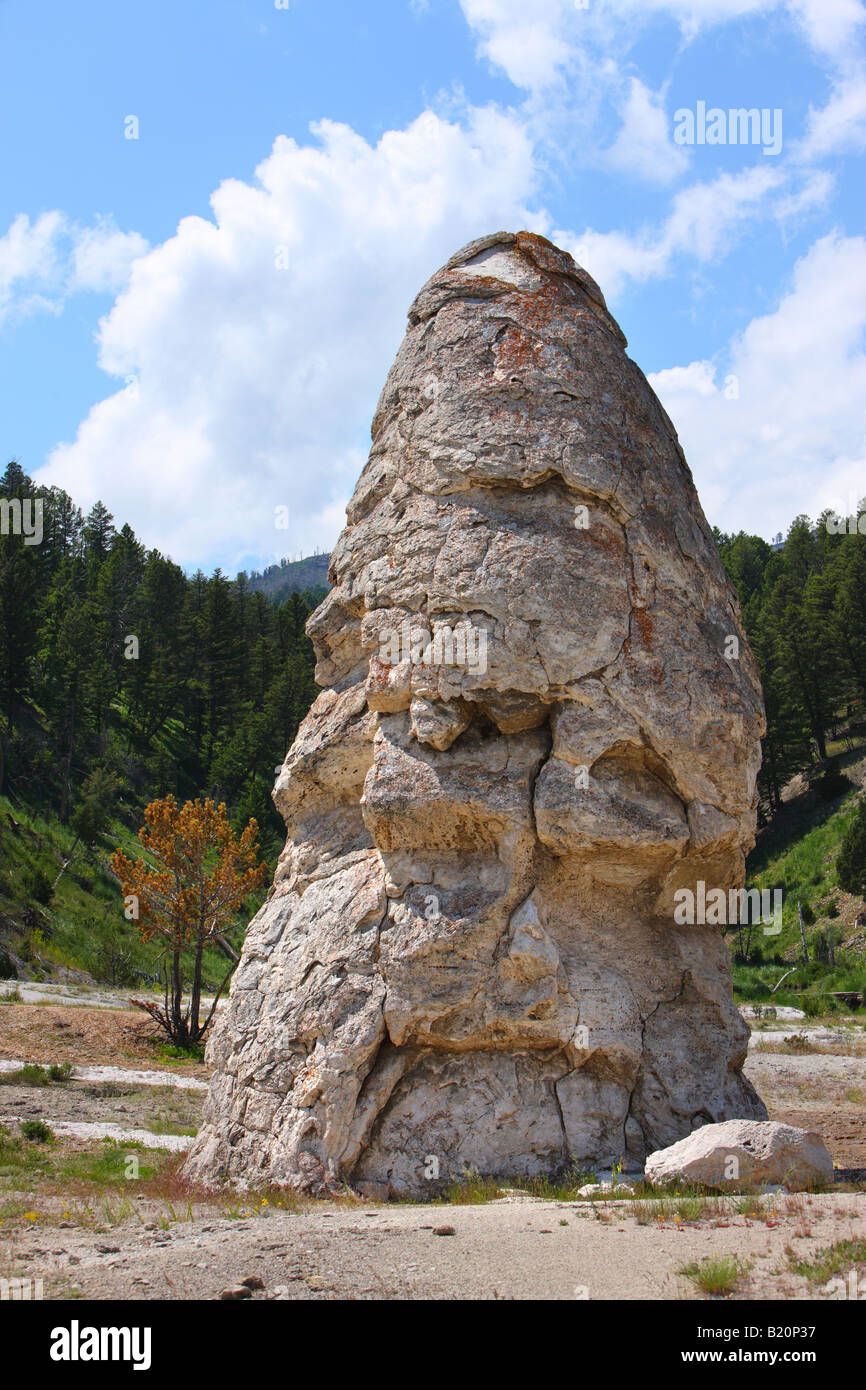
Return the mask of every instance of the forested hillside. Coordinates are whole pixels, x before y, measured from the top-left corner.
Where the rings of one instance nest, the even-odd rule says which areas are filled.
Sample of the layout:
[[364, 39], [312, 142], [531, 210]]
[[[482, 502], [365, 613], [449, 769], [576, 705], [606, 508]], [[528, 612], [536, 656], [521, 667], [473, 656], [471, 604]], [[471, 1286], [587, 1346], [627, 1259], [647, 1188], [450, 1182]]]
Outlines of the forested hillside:
[[263, 571], [253, 570], [249, 576], [250, 588], [255, 592], [261, 592], [270, 602], [281, 603], [294, 592], [306, 592], [318, 601], [325, 596], [328, 590], [328, 565], [330, 557], [328, 553], [317, 553], [311, 556], [292, 561], [286, 558], [278, 565], [270, 566]]
[[205, 792], [227, 802], [239, 820], [255, 815], [272, 847], [280, 824], [269, 808], [274, 766], [284, 755], [314, 695], [312, 650], [303, 630], [312, 602], [297, 592], [278, 608], [250, 589], [246, 576], [186, 574], [176, 563], [139, 543], [129, 525], [119, 527], [99, 502], [85, 518], [63, 491], [36, 489], [15, 463], [9, 465], [0, 484], [0, 497], [31, 496], [44, 500], [42, 544], [27, 545], [25, 536], [11, 534], [0, 539], [0, 693], [3, 716], [3, 790], [66, 821], [99, 772], [115, 782], [119, 799], [130, 807], [171, 790], [181, 799]]
[[828, 743], [842, 723], [861, 716], [866, 695], [866, 534], [843, 532], [832, 513], [824, 513], [815, 524], [803, 515], [793, 521], [784, 544], [776, 550], [759, 537], [740, 533], [733, 537], [714, 530], [722, 558], [738, 589], [747, 631], [761, 670], [768, 720], [759, 785], [762, 798], [762, 821], [780, 809], [782, 789], [793, 775], [828, 755]]

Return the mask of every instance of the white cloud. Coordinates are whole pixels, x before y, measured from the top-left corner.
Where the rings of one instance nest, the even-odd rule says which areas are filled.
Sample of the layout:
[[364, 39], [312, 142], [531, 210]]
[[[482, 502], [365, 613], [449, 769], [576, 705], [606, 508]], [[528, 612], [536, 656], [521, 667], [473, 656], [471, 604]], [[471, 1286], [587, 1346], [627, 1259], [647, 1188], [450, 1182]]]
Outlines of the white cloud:
[[860, 0], [787, 0], [789, 8], [800, 24], [809, 43], [816, 51], [828, 53], [844, 64], [850, 57], [853, 49], [862, 41], [866, 22], [866, 10]]
[[676, 367], [665, 369], [652, 375], [650, 379], [657, 393], [665, 399], [674, 399], [678, 397], [716, 397], [718, 389], [716, 383], [716, 369], [710, 361], [696, 361], [685, 367]]
[[[662, 105], [644, 86], [624, 81], [624, 67], [634, 43], [654, 20], [673, 19], [686, 42], [711, 29], [746, 17], [784, 15], [825, 69], [831, 88], [825, 107], [810, 110], [806, 134], [796, 149], [798, 159], [817, 160], [836, 150], [866, 146], [866, 60], [863, 43], [866, 32], [866, 9], [861, 0], [604, 0], [587, 0], [586, 9], [574, 0], [535, 0], [531, 8], [522, 0], [460, 0], [464, 15], [478, 38], [479, 53], [504, 71], [514, 84], [551, 104], [564, 104], [579, 136], [573, 147], [579, 152], [595, 117], [611, 106], [625, 122], [623, 134], [613, 146], [611, 164], [631, 174], [641, 172], [641, 154], [646, 154], [646, 177], [673, 178], [685, 167], [682, 148], [669, 143]], [[555, 136], [562, 138], [565, 121], [551, 121]], [[580, 101], [570, 97], [563, 80], [568, 75]]]
[[866, 13], [860, 0], [603, 0], [588, 0], [585, 6], [577, 0], [509, 0], [460, 0], [465, 17], [478, 38], [479, 52], [508, 75], [517, 86], [536, 91], [557, 82], [564, 72], [577, 61], [580, 50], [623, 51], [654, 19], [673, 19], [686, 41], [713, 27], [752, 16], [786, 13], [813, 50], [842, 62], [861, 36]]
[[769, 538], [803, 509], [816, 518], [826, 506], [843, 510], [850, 495], [862, 495], [866, 461], [863, 403], [866, 398], [866, 240], [831, 234], [816, 242], [795, 268], [792, 285], [773, 313], [754, 319], [730, 345], [723, 366], [704, 361], [660, 372], [649, 377], [678, 430], [707, 516], [724, 529], [756, 531]]
[[[786, 17], [792, 36], [798, 35], [808, 46], [829, 82], [830, 93], [823, 108], [809, 108], [804, 135], [794, 144], [788, 130], [788, 147], [799, 164], [816, 161], [839, 148], [858, 148], [866, 142], [866, 63], [862, 42], [866, 12], [861, 0], [623, 0], [587, 1], [586, 8], [574, 0], [538, 0], [530, 7], [522, 0], [460, 0], [464, 15], [478, 42], [478, 53], [503, 71], [526, 95], [522, 114], [549, 157], [587, 168], [606, 168], [649, 184], [670, 185], [689, 168], [690, 155], [673, 141], [665, 104], [668, 82], [657, 92], [635, 73], [634, 46], [654, 21], [674, 20], [685, 42], [728, 23], [750, 17]], [[621, 126], [611, 144], [611, 130]]]
[[[280, 137], [250, 183], [227, 179], [212, 196], [213, 221], [187, 216], [170, 239], [149, 252], [141, 239], [105, 221], [83, 231], [58, 222], [16, 224], [0, 245], [0, 315], [6, 301], [48, 308], [78, 288], [122, 290], [99, 331], [101, 366], [127, 384], [91, 409], [74, 440], [55, 449], [41, 477], [65, 486], [83, 505], [101, 498], [144, 537], [186, 563], [222, 562], [230, 570], [332, 543], [366, 453], [366, 427], [385, 372], [404, 329], [406, 307], [425, 278], [464, 241], [499, 227], [551, 230], [546, 213], [530, 213], [540, 172], [558, 143], [564, 159], [583, 145], [583, 162], [666, 185], [688, 168], [690, 155], [669, 138], [662, 96], [609, 58], [612, 32], [625, 62], [631, 40], [654, 14], [674, 17], [686, 37], [727, 19], [785, 9], [783, 0], [590, 0], [588, 10], [568, 0], [460, 0], [483, 54], [529, 94], [519, 110], [471, 109], [450, 121], [427, 111], [403, 131], [388, 131], [374, 147], [346, 126], [323, 121], [305, 145]], [[566, 230], [555, 234], [614, 299], [627, 283], [669, 275], [687, 257], [701, 265], [721, 261], [757, 217], [776, 216], [784, 225], [826, 203], [834, 186], [829, 174], [785, 161], [762, 161], [678, 190], [657, 222], [632, 231]], [[659, 375], [659, 384], [694, 429], [699, 458], [716, 457], [733, 409], [746, 421], [745, 394], [734, 404], [717, 384], [714, 363], [700, 362]], [[856, 31], [856, 0], [826, 0], [830, 22], [822, 30], [817, 0], [787, 0], [787, 7], [816, 51], [840, 55]], [[737, 449], [761, 445], [779, 451], [791, 435], [783, 384], [767, 382], [771, 403], [761, 424], [749, 417]], [[833, 117], [832, 100], [813, 119], [814, 150], [830, 148], [857, 118], [853, 104]], [[756, 322], [729, 352], [758, 380], [748, 335], [783, 312]], [[802, 265], [790, 297], [799, 305], [812, 293], [811, 314], [823, 312]], [[709, 501], [728, 507], [727, 484], [707, 471]], [[846, 435], [835, 450], [839, 460], [860, 458], [859, 442]], [[274, 527], [275, 507], [290, 507], [289, 530]], [[694, 423], [712, 417], [716, 435]], [[779, 439], [768, 422], [783, 420]], [[610, 123], [599, 141], [599, 119]]]
[[807, 133], [796, 149], [797, 157], [804, 160], [820, 159], [838, 151], [863, 149], [866, 145], [866, 63], [837, 81], [825, 106], [818, 109], [810, 107]]
[[530, 6], [523, 0], [461, 0], [461, 7], [470, 26], [479, 36], [479, 52], [496, 66], [504, 70], [512, 82], [527, 89], [539, 89], [557, 80], [571, 56], [572, 46], [566, 35], [568, 23], [576, 8], [572, 0], [534, 0]]
[[670, 137], [668, 120], [663, 107], [661, 94], [652, 92], [641, 80], [633, 76], [628, 83], [628, 93], [622, 111], [623, 124], [617, 139], [606, 153], [606, 162], [612, 167], [650, 183], [668, 184], [688, 168], [689, 158], [684, 148], [673, 143]]
[[66, 223], [62, 214], [56, 211], [42, 214], [32, 225], [27, 215], [21, 214], [14, 219], [7, 232], [0, 240], [0, 321], [14, 312], [22, 316], [36, 308], [50, 308], [50, 303], [42, 293], [50, 287], [56, 287], [60, 276], [60, 260], [58, 254], [58, 240], [64, 231]]
[[730, 249], [748, 221], [766, 211], [766, 197], [785, 184], [785, 176], [777, 169], [759, 164], [734, 175], [725, 174], [710, 182], [688, 186], [674, 197], [669, 215], [658, 228], [646, 228], [632, 236], [621, 231], [603, 232], [587, 229], [578, 237], [563, 231], [556, 237], [598, 281], [608, 298], [615, 299], [627, 282], [648, 280], [668, 273], [676, 256], [688, 256], [702, 263], [722, 258]]
[[[313, 129], [317, 141], [303, 146], [281, 136], [251, 184], [228, 179], [212, 195], [213, 221], [187, 216], [170, 239], [133, 263], [129, 285], [100, 326], [100, 363], [107, 371], [131, 383], [91, 409], [73, 442], [56, 448], [39, 479], [61, 484], [85, 505], [100, 497], [144, 537], [184, 563], [208, 563], [218, 555], [229, 570], [284, 554], [331, 545], [364, 458], [372, 407], [404, 329], [407, 308], [426, 277], [464, 242], [500, 227], [548, 228], [524, 206], [535, 179], [531, 144], [518, 120], [484, 108], [459, 126], [426, 112], [404, 131], [390, 131], [373, 147], [346, 126], [326, 121]], [[275, 507], [290, 507], [289, 530], [275, 528]]]
[[835, 181], [831, 174], [823, 170], [811, 172], [799, 185], [795, 183], [790, 192], [776, 199], [772, 212], [782, 224], [795, 223], [805, 215], [825, 206], [829, 203], [835, 189]]
[[149, 249], [147, 241], [136, 232], [122, 233], [110, 219], [100, 219], [96, 226], [86, 229], [77, 236], [72, 254], [72, 287], [103, 292], [117, 292], [127, 283], [133, 261]]
[[63, 213], [57, 210], [41, 214], [32, 224], [25, 214], [18, 215], [0, 241], [0, 320], [24, 317], [35, 312], [61, 313], [66, 297], [78, 291], [116, 292], [127, 282], [132, 261], [148, 249], [148, 243], [138, 233], [122, 233], [110, 218], [100, 218], [93, 227], [83, 229], [71, 223]]

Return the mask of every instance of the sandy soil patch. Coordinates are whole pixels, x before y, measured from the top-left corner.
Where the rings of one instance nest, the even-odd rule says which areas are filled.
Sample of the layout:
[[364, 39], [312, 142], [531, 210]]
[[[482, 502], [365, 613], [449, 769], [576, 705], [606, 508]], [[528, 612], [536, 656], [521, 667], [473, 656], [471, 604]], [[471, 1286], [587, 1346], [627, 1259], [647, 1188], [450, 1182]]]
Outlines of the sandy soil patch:
[[[795, 1199], [789, 1212], [782, 1197], [764, 1220], [735, 1215], [722, 1220], [641, 1225], [622, 1202], [595, 1209], [588, 1204], [510, 1201], [475, 1207], [342, 1206], [324, 1203], [296, 1213], [277, 1211], [247, 1219], [226, 1219], [196, 1207], [193, 1219], [161, 1225], [132, 1218], [108, 1230], [34, 1228], [18, 1231], [6, 1244], [6, 1265], [17, 1274], [44, 1279], [46, 1297], [80, 1296], [89, 1299], [211, 1299], [248, 1277], [257, 1277], [263, 1286], [253, 1297], [291, 1299], [698, 1299], [703, 1297], [680, 1271], [684, 1265], [722, 1254], [739, 1256], [749, 1267], [736, 1297], [747, 1299], [798, 1299], [830, 1296], [790, 1270], [789, 1250], [801, 1261], [837, 1241], [866, 1237], [865, 1197], [838, 1194]], [[454, 1234], [436, 1235], [445, 1226]]]

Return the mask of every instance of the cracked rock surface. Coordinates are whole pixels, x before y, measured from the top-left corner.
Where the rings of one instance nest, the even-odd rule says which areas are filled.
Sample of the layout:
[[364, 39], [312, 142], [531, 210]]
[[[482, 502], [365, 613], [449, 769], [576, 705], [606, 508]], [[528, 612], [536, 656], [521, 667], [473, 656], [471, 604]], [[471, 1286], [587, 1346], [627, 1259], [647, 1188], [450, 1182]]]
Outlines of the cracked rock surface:
[[754, 829], [763, 709], [757, 668], [677, 436], [590, 277], [565, 253], [537, 235], [498, 233], [466, 246], [421, 289], [372, 422], [373, 446], [331, 561], [332, 592], [308, 621], [322, 689], [287, 756], [273, 793], [289, 832], [268, 900], [251, 924], [229, 997], [208, 1049], [215, 1077], [186, 1172], [199, 1180], [268, 1181], [318, 1192], [345, 1180], [370, 1193], [426, 1196], [470, 1168], [486, 1175], [552, 1174], [568, 1166], [641, 1168], [645, 1157], [712, 1121], [767, 1118], [764, 1106], [742, 1073], [749, 1033], [731, 999], [729, 958], [719, 927], [674, 923], [676, 889], [740, 888]]

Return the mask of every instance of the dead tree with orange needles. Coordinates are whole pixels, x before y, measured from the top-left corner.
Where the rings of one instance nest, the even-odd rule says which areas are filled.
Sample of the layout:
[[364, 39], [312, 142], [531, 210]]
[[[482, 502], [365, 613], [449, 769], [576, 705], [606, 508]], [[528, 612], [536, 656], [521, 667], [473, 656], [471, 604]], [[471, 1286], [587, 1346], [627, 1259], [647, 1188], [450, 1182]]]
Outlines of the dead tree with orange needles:
[[[220, 944], [224, 930], [255, 888], [262, 884], [268, 866], [258, 862], [257, 823], [252, 819], [238, 838], [231, 829], [224, 804], [198, 799], [179, 806], [171, 795], [148, 804], [139, 839], [152, 864], [142, 858], [131, 860], [120, 849], [114, 852], [110, 866], [122, 885], [127, 916], [137, 921], [143, 941], [161, 938], [166, 950], [164, 1007], [145, 1001], [132, 1001], [149, 1012], [175, 1044], [186, 1047], [197, 1045], [204, 1036], [234, 966], [230, 968], [220, 986], [204, 1023], [200, 1023], [202, 965], [206, 948]], [[190, 947], [195, 951], [189, 1002], [184, 1010], [183, 950]]]

